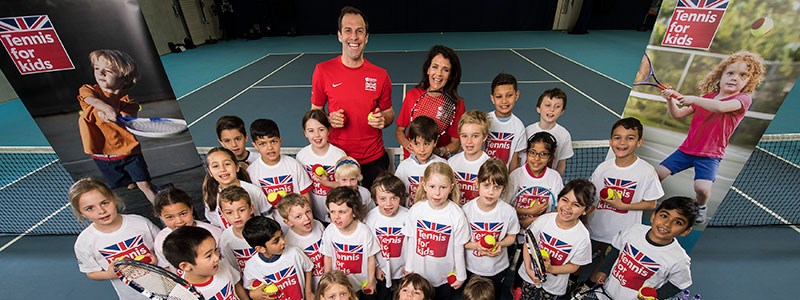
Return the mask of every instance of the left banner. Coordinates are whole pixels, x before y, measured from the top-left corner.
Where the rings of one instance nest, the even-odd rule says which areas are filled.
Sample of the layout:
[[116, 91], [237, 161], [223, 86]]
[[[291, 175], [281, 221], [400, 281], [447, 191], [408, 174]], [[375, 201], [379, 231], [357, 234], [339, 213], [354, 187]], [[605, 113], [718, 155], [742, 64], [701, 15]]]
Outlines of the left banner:
[[158, 190], [171, 185], [184, 189], [198, 200], [203, 174], [202, 164], [160, 60], [137, 1], [104, 1], [82, 0], [54, 1], [30, 0], [8, 0], [0, 3], [0, 41], [3, 47], [0, 56], [0, 67], [73, 179], [92, 177], [103, 180], [126, 200], [127, 212], [152, 215], [151, 201]]

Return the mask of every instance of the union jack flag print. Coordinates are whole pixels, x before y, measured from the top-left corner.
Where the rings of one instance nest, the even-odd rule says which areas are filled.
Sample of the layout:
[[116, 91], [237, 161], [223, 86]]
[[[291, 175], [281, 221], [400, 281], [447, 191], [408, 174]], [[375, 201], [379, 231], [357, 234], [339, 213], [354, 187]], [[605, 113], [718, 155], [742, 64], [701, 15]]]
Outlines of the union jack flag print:
[[635, 190], [637, 186], [637, 182], [635, 181], [620, 179], [607, 177], [605, 178], [604, 179], [604, 185], [607, 187], [614, 187], [631, 190]]
[[235, 293], [234, 289], [230, 283], [228, 283], [221, 289], [219, 291], [209, 298], [209, 300], [231, 300], [238, 299], [235, 294]]
[[457, 182], [458, 181], [473, 182], [477, 182], [477, 174], [475, 174], [464, 172], [455, 172]]
[[31, 16], [10, 17], [0, 18], [0, 33], [3, 37], [0, 41], [21, 75], [72, 69], [74, 66], [61, 41], [48, 15], [35, 15]]
[[363, 245], [353, 245], [337, 243], [334, 243], [334, 247], [335, 247], [337, 252], [356, 253], [362, 253], [363, 251]]
[[375, 232], [376, 236], [402, 236], [401, 227], [376, 227]]
[[660, 265], [647, 256], [642, 252], [633, 246], [626, 243], [624, 247], [624, 253], [636, 260], [639, 264], [655, 273], [660, 269]]
[[296, 275], [297, 274], [296, 270], [294, 266], [291, 266], [287, 268], [271, 274], [265, 275], [264, 278], [267, 281], [271, 283], [277, 284], [286, 278], [289, 278]]
[[[128, 254], [143, 246], [143, 239], [141, 235], [136, 236], [119, 242], [111, 245], [99, 250], [100, 254], [107, 260], [111, 260], [116, 259], [120, 257], [124, 257]], [[138, 254], [144, 254], [143, 252]]]
[[573, 246], [559, 239], [544, 232], [540, 232], [539, 237], [538, 243], [540, 248], [548, 250], [551, 254], [551, 264], [556, 265], [563, 265], [563, 264], [573, 249]]
[[53, 27], [47, 15], [41, 15], [37, 16], [12, 17], [8, 18], [0, 18], [0, 32], [26, 31], [33, 30], [37, 30], [47, 28], [53, 28]]
[[504, 224], [501, 222], [474, 222], [470, 223], [470, 227], [471, 231], [481, 232], [488, 233], [500, 233], [502, 230]]
[[424, 220], [418, 220], [417, 223], [417, 228], [424, 230], [430, 231], [434, 231], [435, 232], [449, 235], [450, 234], [452, 230], [452, 226], [443, 224], [440, 224]]
[[293, 182], [292, 177], [291, 175], [280, 175], [282, 176], [272, 177], [268, 177], [259, 179], [259, 184], [263, 187], [269, 187], [279, 185], [291, 184]]
[[678, 0], [677, 7], [691, 8], [712, 9], [726, 9], [729, 3], [729, 0]]
[[514, 133], [508, 132], [490, 132], [489, 135], [489, 140], [506, 141], [513, 141], [514, 137]]

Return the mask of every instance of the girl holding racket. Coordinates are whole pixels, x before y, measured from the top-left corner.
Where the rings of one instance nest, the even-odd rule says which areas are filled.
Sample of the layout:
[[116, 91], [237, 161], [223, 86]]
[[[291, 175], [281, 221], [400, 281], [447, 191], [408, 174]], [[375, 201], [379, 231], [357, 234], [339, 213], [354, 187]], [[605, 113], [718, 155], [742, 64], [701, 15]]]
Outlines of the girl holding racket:
[[[458, 152], [459, 148], [458, 120], [465, 111], [465, 104], [458, 94], [457, 90], [461, 79], [461, 67], [459, 58], [453, 49], [440, 45], [436, 45], [429, 50], [426, 60], [422, 67], [422, 78], [418, 84], [406, 93], [397, 121], [396, 138], [404, 150], [404, 158], [408, 157], [414, 150], [406, 134], [405, 130], [417, 115], [425, 115], [437, 121], [437, 125], [440, 125], [439, 136], [434, 153], [447, 160], [450, 153]], [[430, 100], [429, 92], [437, 91], [448, 99], [452, 99], [454, 109], [449, 109], [445, 106]], [[433, 109], [426, 109], [429, 105]]]
[[120, 299], [148, 299], [118, 279], [113, 267], [114, 262], [124, 259], [134, 259], [153, 264], [157, 264], [157, 259], [153, 252], [154, 238], [159, 232], [158, 228], [145, 218], [137, 215], [123, 215], [118, 213], [124, 204], [121, 198], [115, 195], [107, 185], [97, 179], [85, 178], [78, 181], [71, 186], [68, 193], [70, 204], [74, 215], [80, 220], [88, 220], [92, 223], [81, 232], [75, 242], [74, 249], [80, 272], [85, 273], [88, 278], [95, 280], [110, 280]]

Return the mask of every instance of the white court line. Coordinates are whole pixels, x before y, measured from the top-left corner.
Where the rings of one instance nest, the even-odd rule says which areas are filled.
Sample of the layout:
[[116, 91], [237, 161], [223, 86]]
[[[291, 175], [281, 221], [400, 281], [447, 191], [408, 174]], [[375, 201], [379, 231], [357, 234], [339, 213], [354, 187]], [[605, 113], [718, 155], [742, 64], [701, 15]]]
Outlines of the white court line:
[[618, 118], [621, 118], [621, 115], [617, 113], [603, 104], [582, 91], [578, 89], [569, 83], [560, 78], [546, 69], [542, 67], [513, 49], [508, 49], [530, 63], [542, 70], [551, 76], [557, 79], [564, 84], [568, 86], [582, 95], [586, 97], [590, 100], [594, 102], [599, 106], [608, 111], [612, 114]]
[[232, 71], [226, 74], [195, 89], [177, 98], [176, 100], [179, 101], [183, 98], [199, 90], [220, 80], [253, 64], [271, 55], [272, 54], [267, 54], [251, 62]]
[[786, 225], [787, 225], [800, 234], [800, 229], [784, 218], [762, 204], [750, 196], [746, 194], [737, 188], [731, 185], [731, 189], [760, 208], [766, 212]]
[[[299, 85], [279, 85], [257, 86], [253, 86], [252, 89], [269, 89], [292, 88], [309, 88], [313, 86], [310, 84], [303, 84]], [[563, 81], [545, 80], [540, 81], [518, 81], [517, 84], [526, 84], [549, 83], [560, 83]], [[391, 86], [402, 86], [405, 88], [409, 85], [416, 86], [418, 83], [404, 82], [393, 82]], [[491, 84], [491, 82], [480, 82], [477, 81], [473, 82], [462, 82], [459, 84], [464, 85], [487, 84]]]
[[544, 48], [544, 50], [548, 51], [562, 58], [591, 71], [595, 73], [613, 81], [629, 89], [631, 88], [631, 86], [620, 81], [607, 75], [587, 66], [569, 58], [557, 52], [553, 51], [548, 48]]
[[35, 224], [19, 235], [5, 244], [0, 248], [0, 252], [4, 251], [7, 248], [40, 226], [57, 214], [65, 209], [70, 206], [70, 203], [66, 203], [66, 204], [52, 213]]
[[41, 170], [57, 162], [59, 160], [57, 159], [54, 160], [30, 172], [11, 182], [7, 184], [2, 187], [0, 187], [0, 191], [24, 179]]
[[296, 56], [296, 57], [282, 65], [268, 74], [256, 81], [252, 84], [238, 93], [228, 99], [203, 115], [197, 119], [191, 122], [187, 127], [191, 127], [192, 126], [217, 110], [234, 99], [259, 83], [269, 77], [294, 61], [303, 55], [303, 52]]

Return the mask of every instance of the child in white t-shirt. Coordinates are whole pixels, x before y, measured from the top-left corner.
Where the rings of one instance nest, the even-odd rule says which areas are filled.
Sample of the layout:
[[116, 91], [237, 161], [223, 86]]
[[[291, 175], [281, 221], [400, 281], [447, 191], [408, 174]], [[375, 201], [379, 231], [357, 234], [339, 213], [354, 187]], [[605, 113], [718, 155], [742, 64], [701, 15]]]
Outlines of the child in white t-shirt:
[[324, 271], [324, 263], [323, 256], [320, 250], [322, 243], [322, 235], [325, 228], [319, 220], [314, 219], [311, 206], [306, 199], [297, 194], [291, 193], [282, 199], [277, 208], [285, 223], [290, 229], [284, 235], [287, 245], [296, 247], [302, 250], [311, 261], [314, 266], [312, 273], [312, 288], [316, 290], [320, 279]]
[[525, 131], [525, 127], [521, 120], [514, 115], [512, 111], [520, 95], [517, 85], [517, 79], [512, 75], [504, 73], [500, 73], [493, 80], [491, 86], [491, 101], [495, 106], [495, 110], [487, 114], [490, 125], [486, 148], [486, 153], [491, 157], [497, 158], [507, 164], [509, 170], [513, 171], [521, 165], [520, 157], [524, 157], [527, 137]]
[[84, 178], [70, 186], [69, 195], [70, 204], [74, 215], [80, 220], [86, 219], [92, 221], [90, 225], [80, 233], [74, 245], [74, 249], [80, 271], [92, 280], [110, 280], [119, 297], [123, 299], [148, 299], [124, 283], [116, 275], [113, 268], [113, 263], [120, 259], [133, 259], [143, 255], [142, 261], [157, 264], [157, 258], [153, 253], [153, 241], [158, 232], [158, 228], [145, 218], [137, 215], [123, 215], [118, 213], [118, 209], [123, 205], [123, 201], [111, 191], [109, 187], [99, 180], [88, 178]]
[[463, 151], [451, 157], [447, 162], [453, 170], [456, 180], [457, 187], [460, 194], [458, 205], [462, 205], [467, 202], [478, 197], [478, 189], [477, 174], [480, 167], [489, 157], [483, 150], [489, 131], [489, 123], [486, 112], [471, 110], [464, 114], [459, 121], [459, 130], [460, 144]]
[[516, 209], [521, 227], [526, 228], [541, 214], [555, 210], [556, 206], [556, 197], [563, 187], [562, 177], [554, 170], [547, 167], [551, 160], [552, 155], [557, 149], [557, 144], [555, 138], [547, 132], [538, 132], [529, 137], [527, 143], [527, 163], [510, 174], [510, 189], [513, 193], [510, 199], [512, 205]]
[[405, 269], [407, 273], [413, 272], [421, 275], [428, 280], [435, 289], [435, 299], [448, 299], [467, 279], [464, 244], [470, 240], [468, 223], [462, 211], [458, 205], [460, 195], [454, 186], [456, 182], [452, 170], [448, 164], [437, 162], [428, 166], [424, 174], [424, 182], [417, 192], [416, 203], [409, 211], [408, 221], [405, 233], [409, 239]]
[[[526, 127], [526, 136], [529, 137], [538, 132], [544, 131], [549, 133], [555, 137], [558, 144], [558, 151], [552, 154], [553, 158], [548, 167], [555, 169], [563, 178], [566, 168], [566, 161], [574, 155], [571, 136], [567, 129], [557, 123], [557, 120], [562, 116], [566, 109], [567, 103], [567, 96], [563, 91], [557, 88], [553, 88], [542, 93], [538, 99], [536, 109], [540, 116], [540, 121]], [[523, 155], [521, 161], [525, 160]]]
[[206, 219], [212, 224], [223, 230], [231, 226], [222, 217], [222, 213], [219, 204], [219, 194], [221, 190], [230, 186], [239, 186], [246, 190], [251, 200], [254, 214], [259, 215], [268, 214], [272, 207], [267, 201], [266, 197], [260, 189], [249, 182], [249, 176], [246, 171], [240, 168], [240, 164], [236, 164], [236, 158], [233, 152], [225, 148], [219, 147], [215, 147], [208, 151], [206, 158], [206, 174], [204, 179], [202, 192]]
[[426, 116], [417, 116], [410, 124], [408, 130], [409, 148], [412, 154], [398, 165], [395, 174], [405, 185], [408, 195], [406, 199], [402, 199], [405, 207], [409, 208], [413, 205], [415, 195], [421, 181], [425, 169], [431, 162], [447, 162], [442, 158], [432, 153], [434, 149], [438, 135], [436, 124], [434, 120]]
[[224, 218], [231, 226], [224, 230], [220, 238], [220, 242], [219, 247], [222, 258], [226, 260], [228, 264], [234, 267], [241, 272], [244, 268], [246, 262], [255, 254], [255, 250], [247, 243], [242, 234], [244, 225], [253, 215], [252, 210], [253, 210], [248, 193], [243, 188], [236, 186], [231, 186], [222, 190], [219, 195], [219, 204]]
[[[392, 294], [403, 275], [403, 268], [405, 264], [406, 253], [406, 237], [403, 232], [408, 225], [408, 209], [401, 206], [401, 199], [406, 198], [405, 186], [400, 179], [389, 174], [385, 174], [376, 178], [371, 189], [371, 193], [376, 205], [367, 215], [364, 222], [375, 235], [379, 244], [381, 251], [377, 257], [378, 265], [376, 278], [378, 279], [377, 295], [378, 299], [384, 299]], [[417, 117], [415, 121], [421, 118]]]
[[513, 245], [520, 228], [515, 209], [507, 203], [502, 200], [505, 194], [509, 178], [505, 163], [495, 157], [486, 161], [481, 167], [478, 173], [479, 191], [479, 198], [469, 202], [462, 207], [470, 228], [471, 240], [465, 245], [467, 270], [471, 273], [488, 278], [494, 286], [494, 299], [501, 299], [504, 294], [503, 281], [509, 268], [508, 247]]
[[371, 196], [369, 190], [358, 183], [363, 179], [361, 172], [360, 164], [353, 158], [349, 156], [346, 156], [341, 158], [337, 161], [335, 169], [336, 175], [336, 182], [338, 186], [342, 186], [350, 188], [358, 192], [361, 198], [363, 211], [360, 213], [364, 217], [371, 209], [375, 207], [375, 203], [371, 200]]
[[325, 202], [328, 191], [335, 186], [335, 167], [338, 160], [346, 155], [344, 151], [328, 142], [328, 137], [331, 127], [330, 123], [324, 111], [313, 109], [305, 113], [303, 117], [303, 129], [304, 133], [310, 144], [300, 150], [294, 158], [303, 165], [306, 172], [313, 182], [313, 188], [311, 191], [311, 206], [315, 217], [324, 222], [329, 224], [330, 220]]

